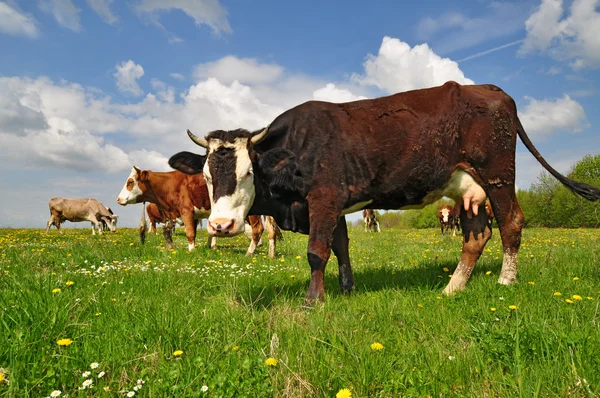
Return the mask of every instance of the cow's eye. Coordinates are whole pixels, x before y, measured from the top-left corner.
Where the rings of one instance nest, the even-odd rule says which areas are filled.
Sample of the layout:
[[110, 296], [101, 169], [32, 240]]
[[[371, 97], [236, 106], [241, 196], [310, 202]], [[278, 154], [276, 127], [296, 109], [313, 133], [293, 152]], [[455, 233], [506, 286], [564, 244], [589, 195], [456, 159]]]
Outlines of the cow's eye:
[[249, 171], [248, 172], [245, 177], [246, 179], [252, 176], [253, 176], [253, 171], [251, 170]]

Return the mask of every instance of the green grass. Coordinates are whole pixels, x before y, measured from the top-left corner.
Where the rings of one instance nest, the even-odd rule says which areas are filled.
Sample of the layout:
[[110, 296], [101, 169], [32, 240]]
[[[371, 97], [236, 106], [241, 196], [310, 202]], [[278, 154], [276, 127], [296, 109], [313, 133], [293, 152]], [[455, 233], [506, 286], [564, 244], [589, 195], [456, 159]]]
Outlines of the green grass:
[[[54, 231], [0, 229], [0, 365], [10, 383], [0, 382], [0, 396], [47, 396], [54, 390], [62, 390], [62, 396], [123, 396], [134, 388], [139, 378], [146, 382], [135, 396], [228, 397], [333, 397], [342, 388], [350, 389], [353, 397], [500, 396], [595, 396], [600, 394], [600, 337], [598, 311], [600, 283], [600, 230], [525, 229], [519, 264], [519, 284], [509, 287], [496, 284], [501, 265], [501, 245], [497, 229], [477, 265], [465, 292], [449, 297], [440, 295], [460, 257], [460, 237], [440, 236], [438, 230], [405, 230], [368, 234], [354, 228], [349, 235], [357, 290], [349, 296], [340, 294], [337, 279], [337, 261], [332, 257], [327, 271], [325, 304], [308, 311], [302, 308], [310, 272], [305, 257], [307, 237], [287, 232], [278, 248], [278, 259], [267, 259], [264, 246], [251, 258], [243, 256], [248, 244], [246, 238], [219, 239], [219, 251], [206, 250], [204, 230], [197, 239], [201, 246], [189, 254], [182, 229], [175, 236], [178, 251], [165, 250], [162, 236], [150, 236], [145, 246], [140, 246], [135, 229], [120, 229], [114, 234], [93, 237], [88, 230], [66, 228], [63, 236]], [[82, 391], [83, 371], [91, 371], [92, 387]], [[65, 337], [74, 340], [69, 347], [60, 347], [56, 341]], [[270, 368], [264, 361], [273, 356], [279, 362]], [[380, 352], [370, 349], [375, 341], [385, 346]], [[89, 369], [92, 361], [101, 364], [96, 370]], [[180, 357], [173, 357], [176, 349], [185, 351]]]

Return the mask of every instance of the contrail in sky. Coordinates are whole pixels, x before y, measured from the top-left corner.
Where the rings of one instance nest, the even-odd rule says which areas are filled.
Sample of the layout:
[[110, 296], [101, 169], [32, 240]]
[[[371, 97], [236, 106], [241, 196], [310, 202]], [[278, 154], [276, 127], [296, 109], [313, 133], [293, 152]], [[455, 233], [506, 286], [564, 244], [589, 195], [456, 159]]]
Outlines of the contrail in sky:
[[507, 44], [502, 45], [491, 49], [474, 54], [457, 61], [458, 63], [480, 57], [509, 47], [514, 46], [523, 42], [524, 42], [525, 39], [520, 39]]

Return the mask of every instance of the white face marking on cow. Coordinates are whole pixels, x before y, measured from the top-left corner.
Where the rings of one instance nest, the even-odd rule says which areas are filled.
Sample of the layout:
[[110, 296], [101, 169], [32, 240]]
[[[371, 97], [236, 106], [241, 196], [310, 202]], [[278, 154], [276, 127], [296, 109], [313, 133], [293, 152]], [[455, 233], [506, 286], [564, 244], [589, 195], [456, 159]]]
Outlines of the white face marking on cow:
[[447, 208], [443, 208], [441, 211], [442, 217], [443, 222], [446, 223], [448, 222], [449, 214], [449, 210]]
[[[229, 142], [224, 142], [214, 139], [209, 142], [207, 157], [203, 171], [207, 186], [211, 203], [211, 213], [209, 217], [208, 229], [208, 233], [220, 236], [233, 236], [244, 232], [244, 221], [255, 199], [255, 191], [253, 167], [249, 155], [247, 147], [249, 138], [236, 138], [233, 143]], [[213, 188], [213, 178], [220, 178], [220, 176], [212, 176], [210, 170], [211, 156], [214, 156], [214, 152], [223, 147], [233, 149], [236, 161], [235, 168], [235, 189], [233, 193], [229, 195], [219, 197], [215, 203]], [[233, 223], [233, 229], [226, 234], [221, 234], [216, 231], [211, 223], [215, 223], [222, 220], [231, 220]]]
[[133, 167], [130, 174], [117, 199], [117, 203], [124, 206], [130, 204], [137, 203], [137, 198], [143, 194], [143, 192], [140, 188], [137, 179], [137, 171], [135, 167]]

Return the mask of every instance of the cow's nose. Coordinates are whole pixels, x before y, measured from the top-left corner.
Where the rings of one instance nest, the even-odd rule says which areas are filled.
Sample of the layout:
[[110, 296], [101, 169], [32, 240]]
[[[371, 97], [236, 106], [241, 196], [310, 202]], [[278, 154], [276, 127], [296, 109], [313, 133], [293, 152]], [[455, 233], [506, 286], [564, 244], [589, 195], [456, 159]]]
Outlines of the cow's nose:
[[209, 233], [220, 235], [224, 234], [228, 234], [233, 231], [234, 223], [234, 219], [217, 218], [208, 221], [208, 227]]

